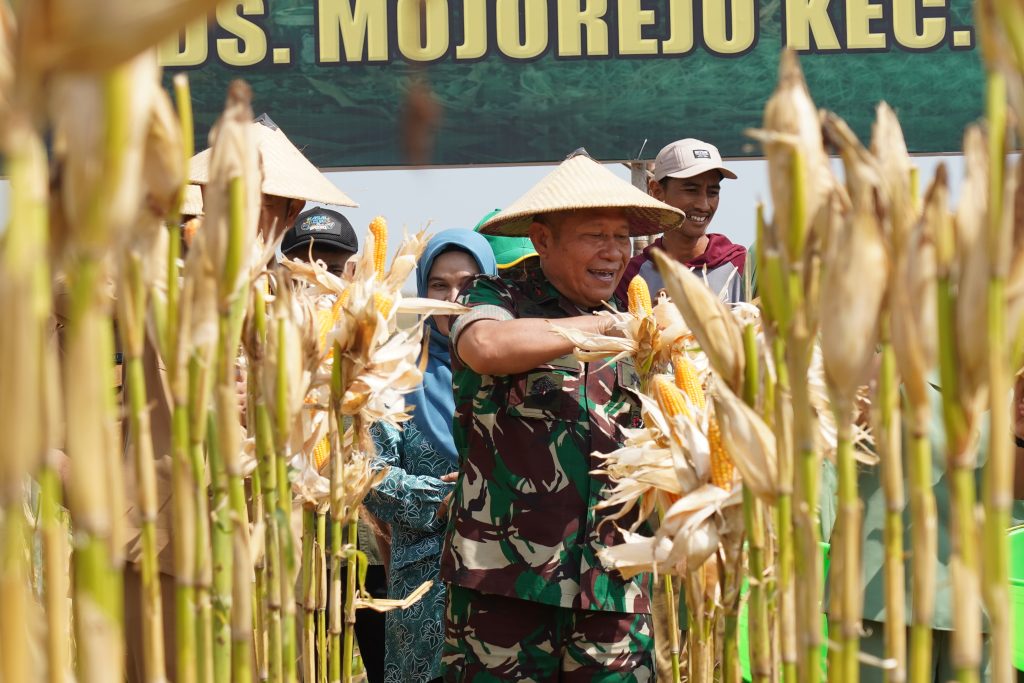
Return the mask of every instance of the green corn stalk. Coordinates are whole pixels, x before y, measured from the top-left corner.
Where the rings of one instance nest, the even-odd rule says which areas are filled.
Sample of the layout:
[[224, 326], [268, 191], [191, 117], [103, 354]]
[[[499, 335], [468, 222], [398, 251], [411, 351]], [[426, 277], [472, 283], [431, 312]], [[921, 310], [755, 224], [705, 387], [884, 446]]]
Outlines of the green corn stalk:
[[207, 427], [209, 423], [209, 360], [203, 357], [205, 352], [197, 349], [189, 359], [188, 372], [188, 433], [189, 437], [188, 458], [189, 474], [196, 487], [190, 502], [194, 509], [194, 561], [192, 577], [196, 610], [196, 629], [193, 636], [196, 658], [196, 675], [199, 683], [210, 683], [214, 676], [213, 619], [213, 605], [211, 597], [213, 574], [211, 553], [210, 500], [208, 493], [208, 482], [211, 474], [207, 471], [206, 453]]
[[[199, 683], [199, 665], [196, 635], [198, 631], [196, 615], [199, 610], [195, 588], [197, 528], [204, 521], [197, 517], [199, 483], [196, 479], [190, 459], [190, 386], [188, 369], [183, 361], [184, 349], [183, 320], [188, 320], [187, 297], [182, 297], [179, 281], [179, 262], [181, 243], [180, 217], [173, 216], [169, 222], [166, 301], [162, 308], [154, 306], [161, 354], [166, 364], [172, 402], [171, 467], [172, 492], [171, 497], [173, 528], [172, 543], [175, 579], [176, 669], [180, 683]], [[186, 166], [192, 154], [193, 124], [190, 92], [187, 79], [179, 74], [173, 81], [183, 148], [182, 152]], [[179, 208], [184, 198], [184, 185], [179, 196]]]
[[314, 508], [307, 506], [303, 510], [302, 559], [301, 567], [302, 573], [302, 658], [301, 681], [312, 683], [316, 682], [316, 598], [317, 578], [314, 574], [315, 570], [315, 553], [317, 516]]
[[286, 327], [281, 323], [277, 328], [277, 355], [276, 364], [277, 374], [275, 402], [276, 406], [275, 423], [275, 451], [273, 463], [276, 468], [277, 506], [270, 510], [273, 523], [278, 527], [278, 540], [279, 590], [281, 614], [281, 644], [282, 680], [286, 683], [295, 683], [297, 658], [294, 584], [295, 580], [293, 542], [289, 520], [291, 515], [291, 489], [287, 471], [287, 460], [288, 442], [291, 428], [290, 407], [288, 403], [289, 387]]
[[[0, 598], [4, 606], [0, 613], [0, 680], [29, 680], [31, 669], [28, 626], [29, 574], [25, 517], [22, 505], [23, 486], [47, 440], [41, 429], [43, 401], [42, 384], [46, 362], [40, 352], [47, 345], [50, 307], [49, 276], [45, 255], [47, 247], [46, 158], [41, 140], [25, 119], [18, 114], [7, 134], [6, 169], [12, 184], [11, 224], [19, 229], [7, 229], [0, 239], [0, 313], [6, 332], [0, 336], [0, 373], [8, 384], [0, 397], [0, 418], [7, 439], [0, 469]], [[59, 523], [52, 505], [56, 491], [54, 468], [44, 468], [42, 523], [51, 531]], [[60, 613], [48, 616], [47, 651], [59, 650]], [[53, 590], [62, 584], [55, 574], [47, 572], [47, 603], [54, 599]], [[60, 656], [51, 663], [50, 680], [63, 673], [65, 657]]]
[[[939, 365], [943, 400], [943, 414], [947, 443], [947, 462], [951, 508], [950, 512], [951, 532], [950, 572], [954, 590], [953, 619], [958, 626], [953, 636], [952, 660], [958, 683], [977, 683], [981, 659], [980, 642], [977, 636], [981, 629], [978, 579], [979, 561], [975, 525], [976, 490], [967, 419], [959, 399], [955, 315], [956, 302], [948, 267], [940, 269], [938, 284]], [[950, 255], [953, 238], [949, 232], [952, 226], [942, 226], [946, 233], [939, 236], [939, 253]]]
[[327, 514], [316, 512], [316, 553], [320, 563], [314, 580], [317, 586], [316, 601], [316, 637], [317, 683], [327, 683], [328, 667], [328, 652], [327, 637], [328, 629], [326, 609], [327, 601], [326, 571], [327, 559], [326, 555], [327, 545], [326, 533], [327, 523]]
[[343, 555], [342, 544], [343, 500], [343, 477], [342, 452], [344, 440], [342, 431], [344, 423], [342, 405], [344, 386], [342, 349], [336, 342], [333, 347], [333, 358], [330, 392], [331, 410], [329, 418], [331, 440], [330, 479], [331, 490], [330, 507], [330, 523], [331, 527], [330, 550], [331, 563], [330, 582], [330, 605], [328, 612], [330, 618], [328, 651], [329, 655], [328, 681], [336, 683], [342, 679], [342, 623], [341, 580]]
[[[883, 535], [885, 548], [884, 577], [887, 621], [891, 624], [900, 625], [905, 623], [906, 586], [905, 582], [903, 513], [906, 503], [905, 499], [899, 411], [898, 376], [893, 349], [889, 337], [886, 310], [881, 331], [881, 362], [878, 395], [877, 435], [875, 440], [879, 451], [881, 473], [886, 509]], [[886, 646], [885, 650], [886, 658], [895, 662], [895, 668], [885, 672], [887, 682], [900, 683], [906, 680], [906, 658], [907, 654], [906, 629], [897, 626], [885, 629]]]
[[251, 681], [252, 633], [252, 585], [253, 573], [250, 548], [249, 521], [242, 479], [240, 456], [239, 417], [235, 381], [235, 366], [246, 302], [245, 297], [234, 288], [245, 259], [242, 249], [246, 220], [244, 202], [244, 179], [240, 176], [229, 179], [228, 186], [230, 204], [228, 249], [220, 287], [221, 304], [214, 398], [220, 455], [223, 467], [221, 475], [226, 478], [232, 554], [231, 591], [231, 661], [232, 681], [239, 683]]
[[75, 624], [79, 679], [84, 682], [121, 680], [124, 669], [123, 600], [124, 521], [123, 514], [125, 497], [121, 458], [116, 437], [112, 363], [114, 348], [111, 316], [103, 294], [107, 280], [106, 256], [109, 240], [108, 201], [122, 181], [127, 144], [130, 77], [126, 67], [119, 67], [102, 76], [104, 89], [104, 147], [101, 162], [104, 172], [71, 251], [67, 271], [71, 298], [63, 363], [67, 422], [67, 451], [73, 468], [69, 489], [72, 517], [76, 531], [74, 553], [75, 580], [74, 585]]
[[137, 253], [127, 253], [123, 262], [118, 299], [119, 328], [123, 345], [126, 376], [125, 384], [128, 388], [128, 410], [139, 493], [139, 507], [141, 514], [141, 562], [143, 651], [146, 680], [158, 682], [166, 678], [162, 610], [156, 534], [157, 505], [156, 472], [147, 401], [143, 356], [145, 344], [145, 319], [147, 303], [147, 293], [144, 285], [141, 259]]
[[[743, 493], [743, 512], [748, 544], [749, 596], [749, 659], [751, 667], [752, 679], [755, 683], [765, 683], [773, 677], [766, 583], [766, 538], [769, 534], [766, 524], [764, 505], [744, 486]], [[745, 373], [744, 382], [744, 400], [751, 408], [756, 408], [759, 373], [759, 361], [756, 344], [756, 333], [753, 325], [747, 325], [744, 330]], [[759, 207], [759, 222], [763, 221]]]
[[[779, 633], [779, 652], [782, 680], [786, 683], [796, 683], [798, 676], [797, 608], [795, 578], [794, 504], [793, 487], [796, 478], [793, 445], [793, 411], [786, 334], [792, 323], [793, 306], [782, 257], [778, 251], [768, 249], [764, 238], [766, 235], [763, 222], [758, 224], [760, 229], [759, 244], [762, 254], [758, 261], [762, 274], [761, 304], [766, 318], [766, 329], [770, 331], [772, 360], [776, 370], [776, 378], [772, 387], [773, 419], [779, 463], [779, 493], [775, 511], [774, 523], [777, 533], [776, 574], [778, 583], [777, 602], [779, 616], [776, 622]], [[794, 223], [802, 221], [802, 216], [793, 215]]]
[[[347, 549], [344, 635], [343, 644], [342, 683], [350, 683], [353, 679], [353, 661], [355, 653], [355, 632], [358, 565], [358, 525], [359, 507], [355, 506], [344, 510], [347, 522]], [[363, 447], [369, 438], [368, 427], [360, 414], [353, 417], [354, 446]], [[341, 354], [337, 353], [334, 362], [341, 362]], [[343, 459], [343, 466], [349, 460]]]
[[[1005, 228], [1003, 219], [1007, 118], [1007, 86], [1004, 74], [994, 69], [989, 71], [987, 79], [987, 108], [989, 151], [989, 199], [987, 247], [991, 266], [987, 295], [988, 357], [988, 377], [991, 407], [988, 458], [984, 468], [983, 489], [984, 523], [982, 551], [984, 555], [982, 593], [990, 622], [992, 678], [998, 683], [1008, 683], [1015, 679], [1013, 664], [1013, 632], [1009, 610], [1009, 545], [1007, 531], [1011, 523], [1011, 508], [1013, 500], [1014, 454], [1009, 438], [1012, 422], [1007, 398], [1011, 392], [1010, 350], [1007, 343], [1006, 301], [1007, 251], [1004, 245]], [[1020, 19], [1020, 8], [1014, 14]]]

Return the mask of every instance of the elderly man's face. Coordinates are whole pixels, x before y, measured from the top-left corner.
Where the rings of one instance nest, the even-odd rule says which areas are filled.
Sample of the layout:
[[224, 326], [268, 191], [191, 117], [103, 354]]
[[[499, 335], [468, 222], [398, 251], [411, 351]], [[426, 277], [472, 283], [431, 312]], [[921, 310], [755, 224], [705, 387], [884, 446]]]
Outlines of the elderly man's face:
[[630, 230], [624, 211], [620, 209], [589, 209], [560, 213], [545, 218], [543, 222], [533, 222], [529, 234], [540, 257], [543, 271], [551, 283], [573, 303], [586, 308], [594, 308], [611, 299], [631, 254]]

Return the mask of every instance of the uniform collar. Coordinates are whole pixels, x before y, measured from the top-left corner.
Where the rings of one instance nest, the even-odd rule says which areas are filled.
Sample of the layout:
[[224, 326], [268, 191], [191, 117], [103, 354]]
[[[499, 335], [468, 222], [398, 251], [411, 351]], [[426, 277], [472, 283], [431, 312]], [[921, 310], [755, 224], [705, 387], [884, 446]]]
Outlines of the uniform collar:
[[[534, 258], [527, 264], [525, 268], [519, 271], [511, 278], [524, 294], [535, 302], [542, 305], [557, 304], [563, 311], [572, 316], [584, 315], [602, 310], [607, 310], [605, 306], [600, 306], [592, 310], [585, 309], [572, 302], [559, 291], [546, 277], [541, 267], [539, 258]], [[608, 303], [614, 308], [614, 300]]]

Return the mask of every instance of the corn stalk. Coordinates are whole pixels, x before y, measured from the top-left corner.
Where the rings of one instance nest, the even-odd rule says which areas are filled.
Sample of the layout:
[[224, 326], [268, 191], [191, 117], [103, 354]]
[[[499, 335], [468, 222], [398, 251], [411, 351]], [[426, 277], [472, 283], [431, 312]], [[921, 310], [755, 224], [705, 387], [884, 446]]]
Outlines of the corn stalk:
[[991, 410], [988, 455], [984, 470], [983, 489], [984, 523], [982, 548], [983, 596], [990, 623], [993, 680], [1002, 683], [1013, 681], [1013, 630], [1010, 617], [1009, 572], [1009, 542], [1006, 530], [1010, 527], [1013, 498], [1014, 452], [1008, 436], [1011, 432], [1012, 422], [1007, 397], [1011, 392], [1010, 350], [1008, 345], [1006, 285], [1009, 255], [1006, 246], [1003, 206], [1005, 201], [1003, 180], [1006, 160], [1007, 86], [1005, 77], [998, 70], [989, 70], [987, 80], [987, 97], [989, 176], [987, 247], [991, 268], [987, 287], [988, 379]]
[[885, 502], [884, 544], [885, 548], [884, 575], [886, 614], [889, 623], [897, 626], [885, 629], [885, 656], [894, 662], [896, 668], [886, 671], [886, 680], [892, 683], [903, 683], [906, 679], [906, 630], [899, 625], [905, 624], [906, 586], [905, 581], [903, 512], [906, 505], [901, 446], [898, 375], [893, 349], [888, 333], [888, 326], [884, 319], [881, 334], [881, 361], [877, 397], [878, 405], [875, 430]]
[[140, 255], [129, 251], [121, 265], [121, 281], [117, 300], [119, 327], [123, 348], [126, 377], [125, 384], [128, 388], [130, 430], [139, 494], [139, 508], [141, 515], [141, 542], [142, 548], [140, 564], [142, 595], [144, 666], [147, 680], [158, 682], [166, 679], [162, 609], [156, 535], [157, 504], [156, 471], [143, 365], [147, 292], [143, 279], [143, 266]]
[[344, 390], [343, 359], [341, 345], [336, 342], [333, 346], [333, 359], [330, 391], [331, 411], [329, 416], [331, 456], [330, 461], [330, 484], [331, 488], [330, 511], [330, 550], [331, 564], [328, 614], [330, 618], [328, 651], [329, 655], [328, 682], [335, 683], [342, 680], [342, 636], [343, 632], [342, 587], [341, 583], [343, 554], [342, 544], [343, 500], [343, 455], [344, 441], [342, 432], [344, 423], [342, 404]]
[[73, 466], [69, 490], [72, 518], [76, 530], [74, 600], [79, 679], [83, 682], [121, 680], [124, 660], [122, 571], [124, 546], [123, 514], [125, 495], [115, 422], [112, 363], [114, 347], [109, 303], [104, 300], [108, 279], [106, 251], [109, 247], [108, 202], [123, 180], [130, 87], [128, 67], [119, 67], [101, 77], [104, 102], [102, 165], [104, 170], [77, 239], [69, 252], [68, 285], [71, 292], [64, 359], [64, 377], [67, 423], [67, 452]]
[[[749, 657], [752, 679], [756, 683], [764, 683], [773, 679], [773, 665], [771, 653], [771, 639], [766, 584], [766, 538], [771, 534], [766, 524], [764, 505], [745, 486], [743, 492], [743, 512], [748, 544], [749, 608]], [[759, 363], [754, 325], [747, 325], [744, 329], [745, 375], [744, 380], [744, 403], [756, 409], [759, 380]], [[759, 206], [759, 223], [763, 220]]]
[[[0, 612], [0, 678], [11, 681], [30, 679], [30, 671], [27, 611], [29, 580], [25, 519], [22, 503], [23, 487], [49, 436], [42, 434], [44, 359], [40, 351], [48, 346], [49, 276], [46, 260], [39, 257], [47, 250], [46, 173], [45, 153], [40, 138], [25, 119], [18, 118], [5, 134], [6, 163], [12, 186], [11, 226], [0, 239], [0, 317], [6, 331], [0, 338], [0, 373], [10, 385], [0, 393], [0, 420], [7, 440], [0, 470], [0, 598], [5, 606]], [[64, 572], [56, 563], [64, 560], [54, 556], [56, 538], [61, 532], [55, 501], [59, 491], [52, 466], [44, 469], [42, 521], [48, 531], [46, 591], [47, 604], [64, 599], [53, 592], [63, 586], [59, 575]], [[49, 616], [48, 652], [58, 655], [50, 663], [50, 681], [62, 675], [65, 661], [59, 641], [61, 610]]]

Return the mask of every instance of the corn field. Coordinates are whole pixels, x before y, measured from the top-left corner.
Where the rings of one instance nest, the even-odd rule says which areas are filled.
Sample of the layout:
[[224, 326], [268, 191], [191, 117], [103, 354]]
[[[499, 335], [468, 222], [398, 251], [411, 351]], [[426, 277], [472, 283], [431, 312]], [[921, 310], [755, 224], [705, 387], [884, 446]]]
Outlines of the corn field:
[[[152, 45], [215, 6], [213, 0], [0, 3], [0, 131], [11, 191], [10, 223], [0, 238], [0, 434], [0, 681], [123, 681], [128, 633], [124, 585], [131, 571], [141, 585], [141, 656], [146, 681], [220, 681], [348, 682], [358, 676], [354, 626], [357, 609], [402, 609], [430, 587], [392, 600], [373, 600], [362, 587], [367, 559], [354, 543], [361, 502], [380, 477], [368, 428], [380, 420], [399, 426], [414, 408], [402, 399], [423, 380], [423, 325], [400, 325], [399, 314], [458, 314], [462, 307], [400, 294], [426, 243], [425, 232], [407, 237], [389, 265], [385, 220], [376, 219], [353, 274], [338, 278], [319, 265], [273, 258], [277, 243], [259, 232], [261, 166], [251, 135], [251, 94], [245, 83], [233, 83], [209, 140], [212, 151], [201, 226], [184, 239], [181, 212], [193, 137], [188, 81], [175, 77], [173, 98], [162, 89]], [[1014, 681], [1008, 538], [1014, 467], [1008, 397], [1024, 351], [1024, 164], [1008, 154], [1024, 129], [1024, 8], [1010, 0], [980, 0], [976, 17], [987, 69], [986, 118], [964, 132], [965, 175], [958, 207], [950, 209], [947, 172], [919, 178], [893, 111], [882, 103], [866, 147], [837, 115], [816, 108], [793, 53], [781, 55], [778, 85], [755, 131], [769, 165], [773, 216], [758, 210], [758, 297], [752, 304], [725, 305], [697, 274], [658, 254], [668, 294], [653, 301], [642, 279], [629, 283], [629, 312], [615, 313], [613, 337], [559, 329], [588, 363], [628, 358], [638, 370], [644, 427], [626, 431], [622, 449], [598, 455], [615, 485], [604, 502], [616, 518], [641, 513], [601, 561], [629, 576], [648, 571], [669, 626], [662, 632], [674, 681], [856, 681], [862, 661], [862, 505], [857, 470], [874, 465], [886, 497], [884, 584], [887, 620], [911, 627], [886, 629], [885, 657], [875, 662], [892, 682], [930, 680], [937, 545], [930, 425], [942, 422], [951, 511], [952, 660], [959, 682], [981, 681], [983, 618], [988, 625], [992, 681]], [[827, 458], [838, 473], [837, 517], [829, 551], [828, 636], [822, 634], [825, 565], [819, 509], [822, 464]], [[164, 651], [163, 613], [175, 613], [176, 649]], [[169, 454], [154, 447], [156, 422], [169, 428]], [[903, 506], [911, 509], [911, 543], [904, 548]], [[173, 600], [162, 595], [160, 573], [173, 575]], [[156, 520], [169, 513], [173, 534], [161, 539]], [[160, 510], [159, 481], [170, 483], [169, 509]], [[687, 608], [685, 638], [676, 621], [679, 602]], [[829, 165], [831, 151], [842, 157], [843, 179]], [[980, 488], [974, 481], [980, 451], [986, 453]], [[933, 407], [931, 385], [941, 386], [941, 407]], [[904, 556], [913, 567], [907, 595]], [[165, 544], [174, 566], [160, 566]]]

